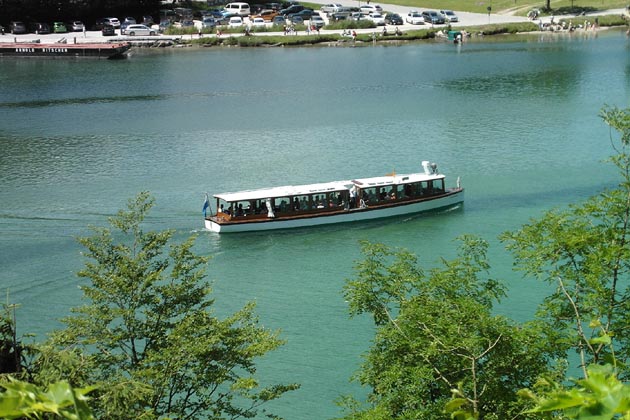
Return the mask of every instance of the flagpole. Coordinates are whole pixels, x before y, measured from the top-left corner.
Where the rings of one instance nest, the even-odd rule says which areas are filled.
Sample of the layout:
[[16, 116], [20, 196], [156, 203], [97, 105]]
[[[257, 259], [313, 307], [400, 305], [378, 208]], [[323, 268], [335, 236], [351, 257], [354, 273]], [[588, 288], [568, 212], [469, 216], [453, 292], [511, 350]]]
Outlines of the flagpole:
[[210, 212], [212, 213], [212, 210], [210, 206], [208, 194], [206, 191], [205, 196], [205, 200], [204, 202], [202, 211], [204, 216], [204, 220], [207, 216], [207, 209], [210, 208]]

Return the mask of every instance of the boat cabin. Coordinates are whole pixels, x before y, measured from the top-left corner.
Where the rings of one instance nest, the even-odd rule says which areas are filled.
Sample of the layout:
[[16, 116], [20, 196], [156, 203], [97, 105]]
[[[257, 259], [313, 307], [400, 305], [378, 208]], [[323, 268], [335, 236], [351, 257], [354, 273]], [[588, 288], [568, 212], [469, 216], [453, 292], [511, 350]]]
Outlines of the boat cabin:
[[391, 174], [386, 176], [298, 186], [288, 186], [214, 195], [216, 202], [216, 214], [212, 217], [218, 222], [233, 222], [277, 218], [296, 218], [333, 213], [364, 210], [369, 208], [400, 205], [406, 202], [415, 202], [446, 193], [444, 176], [437, 173], [437, 168], [425, 166], [425, 173], [402, 175]]

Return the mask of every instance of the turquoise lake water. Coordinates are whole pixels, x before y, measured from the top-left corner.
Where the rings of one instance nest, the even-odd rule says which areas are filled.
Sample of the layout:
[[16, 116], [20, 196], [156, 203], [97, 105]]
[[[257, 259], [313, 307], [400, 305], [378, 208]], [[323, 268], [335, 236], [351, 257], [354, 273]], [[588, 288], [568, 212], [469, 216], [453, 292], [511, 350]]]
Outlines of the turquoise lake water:
[[[621, 29], [593, 35], [556, 38], [532, 36], [463, 44], [427, 43], [396, 46], [136, 51], [125, 61], [0, 60], [0, 289], [10, 291], [10, 301], [22, 305], [17, 313], [19, 332], [46, 335], [81, 299], [76, 273], [84, 263], [75, 236], [88, 234], [88, 225], [105, 226], [106, 220], [140, 191], [149, 190], [157, 203], [147, 223], [149, 230], [176, 228], [179, 240], [198, 233], [197, 253], [214, 256], [207, 272], [214, 288], [217, 312], [227, 314], [255, 299], [262, 324], [281, 331], [288, 344], [261, 361], [259, 372], [264, 381], [301, 382], [302, 388], [268, 407], [288, 419], [325, 419], [340, 414], [333, 401], [343, 394], [363, 392], [350, 381], [374, 332], [368, 318], [349, 319], [341, 291], [359, 256], [359, 241], [365, 239], [411, 249], [426, 267], [454, 254], [456, 236], [469, 232], [489, 240], [492, 274], [508, 283], [511, 295], [497, 310], [520, 321], [530, 317], [545, 288], [511, 271], [512, 260], [495, 238], [503, 231], [512, 230], [549, 209], [578, 201], [616, 184], [615, 173], [602, 159], [612, 154], [608, 129], [597, 115], [604, 104], [628, 107], [630, 95], [630, 42]], [[355, 224], [230, 236], [204, 232], [201, 212], [204, 194], [280, 185], [310, 183], [419, 171], [423, 160], [434, 161], [453, 186], [458, 175], [467, 193], [464, 207], [455, 211]]]

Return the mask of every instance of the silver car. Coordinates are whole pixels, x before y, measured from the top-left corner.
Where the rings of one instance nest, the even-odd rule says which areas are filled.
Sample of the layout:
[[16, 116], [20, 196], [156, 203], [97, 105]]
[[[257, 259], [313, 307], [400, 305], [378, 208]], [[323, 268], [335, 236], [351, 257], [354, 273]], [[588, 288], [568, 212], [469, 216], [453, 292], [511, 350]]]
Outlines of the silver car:
[[444, 18], [446, 22], [459, 22], [458, 17], [452, 10], [440, 10], [440, 13]]
[[152, 36], [156, 35], [156, 31], [151, 28], [145, 25], [141, 24], [133, 24], [126, 27], [126, 34], [130, 36]]

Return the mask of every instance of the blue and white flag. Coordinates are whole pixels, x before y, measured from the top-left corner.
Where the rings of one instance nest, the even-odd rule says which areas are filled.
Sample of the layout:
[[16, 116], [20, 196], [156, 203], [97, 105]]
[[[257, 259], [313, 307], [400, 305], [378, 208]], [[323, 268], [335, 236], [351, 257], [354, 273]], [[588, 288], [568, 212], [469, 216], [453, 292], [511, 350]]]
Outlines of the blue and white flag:
[[209, 206], [209, 202], [208, 195], [206, 192], [205, 199], [203, 206], [203, 209], [202, 209], [204, 217], [206, 217], [207, 210]]

